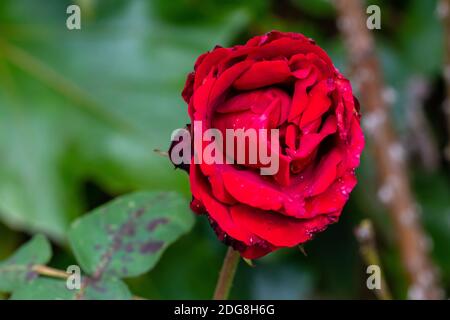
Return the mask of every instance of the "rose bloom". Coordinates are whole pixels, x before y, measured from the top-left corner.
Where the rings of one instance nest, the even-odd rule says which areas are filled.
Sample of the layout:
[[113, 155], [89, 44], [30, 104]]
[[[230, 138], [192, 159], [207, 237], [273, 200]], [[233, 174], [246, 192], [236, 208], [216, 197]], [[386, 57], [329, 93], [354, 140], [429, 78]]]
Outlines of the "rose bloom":
[[279, 171], [273, 175], [261, 175], [258, 169], [262, 164], [195, 164], [193, 159], [185, 168], [189, 172], [192, 195], [191, 209], [197, 213], [207, 215], [219, 239], [240, 252], [243, 257], [251, 259], [258, 258], [280, 248], [297, 246], [311, 239], [314, 235], [337, 221], [352, 190], [356, 184], [355, 169], [359, 165], [364, 139], [360, 124], [359, 104], [352, 94], [351, 84], [334, 66], [328, 55], [312, 40], [300, 34], [273, 31], [264, 35], [252, 38], [244, 45], [239, 45], [229, 48], [217, 47], [197, 58], [193, 72], [189, 74], [182, 95], [188, 106], [190, 121], [202, 121], [203, 130], [210, 128], [219, 129], [225, 137], [225, 129], [279, 129], [279, 150], [271, 150], [279, 155]]

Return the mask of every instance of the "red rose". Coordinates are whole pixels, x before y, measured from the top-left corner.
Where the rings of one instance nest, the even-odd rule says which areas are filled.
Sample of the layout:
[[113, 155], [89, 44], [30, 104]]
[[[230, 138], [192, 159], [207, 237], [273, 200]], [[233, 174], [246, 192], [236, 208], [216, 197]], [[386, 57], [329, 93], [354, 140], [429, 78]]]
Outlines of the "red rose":
[[[227, 48], [218, 47], [200, 56], [197, 61], [193, 72], [189, 74], [182, 95], [188, 106], [190, 121], [201, 121], [203, 132], [209, 128], [219, 129], [225, 135], [225, 129], [279, 129], [279, 150], [269, 150], [279, 155], [279, 168], [275, 175], [262, 175], [258, 169], [262, 164], [195, 163], [192, 155], [189, 167], [191, 189], [193, 197], [191, 207], [196, 213], [207, 214], [219, 239], [239, 250], [242, 256], [251, 259], [260, 257], [279, 248], [296, 246], [310, 240], [314, 234], [325, 229], [328, 225], [337, 221], [352, 189], [356, 185], [355, 170], [359, 163], [365, 140], [361, 129], [358, 101], [353, 97], [350, 83], [333, 65], [328, 55], [310, 39], [300, 34], [275, 32], [251, 38], [246, 44]], [[200, 149], [205, 148], [207, 144], [201, 143]], [[188, 129], [193, 133], [191, 124]], [[249, 143], [258, 143], [257, 139]]]

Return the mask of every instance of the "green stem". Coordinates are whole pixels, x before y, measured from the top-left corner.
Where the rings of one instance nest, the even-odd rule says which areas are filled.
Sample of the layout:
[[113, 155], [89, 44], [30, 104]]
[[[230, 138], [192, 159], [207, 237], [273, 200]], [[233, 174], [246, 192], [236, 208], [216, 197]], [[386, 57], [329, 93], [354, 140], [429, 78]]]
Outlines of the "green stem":
[[216, 287], [215, 292], [213, 298], [215, 300], [224, 300], [228, 299], [229, 294], [233, 281], [240, 258], [239, 252], [234, 250], [230, 247], [229, 247], [225, 257]]

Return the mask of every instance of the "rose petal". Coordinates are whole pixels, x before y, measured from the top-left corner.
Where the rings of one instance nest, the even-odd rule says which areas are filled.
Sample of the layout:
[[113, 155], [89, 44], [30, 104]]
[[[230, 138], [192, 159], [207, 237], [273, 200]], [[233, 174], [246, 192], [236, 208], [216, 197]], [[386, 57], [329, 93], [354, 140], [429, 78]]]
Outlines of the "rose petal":
[[194, 81], [195, 77], [194, 72], [192, 72], [188, 74], [186, 81], [185, 86], [182, 92], [182, 96], [185, 102], [189, 104], [191, 98], [193, 94], [193, 89]]
[[322, 215], [312, 219], [297, 219], [273, 213], [255, 209], [244, 205], [238, 205], [231, 208], [230, 212], [233, 219], [238, 225], [244, 225], [252, 233], [276, 246], [285, 247], [292, 247], [310, 240], [313, 233], [324, 228], [329, 222], [327, 218]]
[[293, 99], [292, 100], [292, 105], [288, 119], [290, 122], [299, 123], [296, 119], [300, 117], [300, 115], [304, 112], [308, 105], [309, 101], [309, 97], [307, 91], [308, 88], [313, 85], [316, 81], [317, 77], [315, 72], [309, 74], [309, 76], [305, 79], [300, 79], [295, 82]]
[[199, 86], [203, 83], [204, 79], [211, 73], [212, 69], [216, 67], [219, 62], [224, 59], [230, 54], [230, 50], [226, 48], [218, 48], [201, 56], [200, 56], [196, 64], [195, 73], [194, 90], [197, 90]]
[[190, 173], [190, 179], [191, 191], [194, 197], [200, 201], [205, 207], [212, 219], [219, 225], [221, 229], [232, 237], [249, 245], [252, 234], [247, 231], [243, 225], [239, 225], [234, 222], [229, 212], [229, 208], [213, 198], [207, 185], [205, 179], [201, 175], [197, 166], [192, 163]]
[[281, 210], [284, 214], [295, 217], [302, 217], [304, 213], [303, 200], [300, 194], [295, 194], [295, 197], [285, 192], [278, 187], [265, 180], [256, 173], [248, 171], [239, 171], [235, 169], [229, 168], [222, 175], [225, 187], [227, 190], [237, 201], [259, 209], [277, 211]]
[[276, 88], [270, 88], [266, 89], [262, 89], [245, 92], [240, 93], [230, 98], [223, 103], [219, 105], [214, 110], [219, 113], [229, 113], [243, 111], [250, 109], [256, 113], [263, 113], [272, 102], [276, 99], [281, 100], [282, 104], [281, 108], [288, 110], [290, 106], [290, 99], [287, 93], [280, 89]]
[[312, 179], [313, 183], [310, 188], [309, 192], [309, 196], [313, 196], [318, 194], [326, 190], [333, 182], [336, 178], [337, 170], [337, 166], [342, 160], [342, 156], [340, 152], [335, 149], [329, 153], [325, 155], [318, 165], [314, 170], [314, 175]]
[[265, 210], [278, 210], [282, 208], [284, 200], [284, 194], [264, 180], [256, 173], [248, 171], [239, 171], [230, 169], [223, 172], [222, 177], [226, 188], [231, 195], [240, 202]]
[[294, 150], [298, 149], [297, 148], [297, 140], [299, 137], [299, 133], [300, 135], [299, 129], [296, 125], [292, 124], [289, 124], [286, 129], [286, 131], [285, 142], [289, 149]]
[[240, 249], [240, 252], [241, 256], [247, 259], [256, 259], [266, 255], [271, 252], [278, 249], [278, 248], [268, 243], [267, 244], [263, 246], [257, 245], [248, 246], [242, 249]]
[[316, 86], [315, 85], [309, 94], [309, 102], [307, 107], [305, 111], [303, 112], [300, 123], [300, 127], [303, 127], [307, 124], [319, 118], [330, 108], [331, 104], [331, 100], [329, 94], [334, 88], [333, 83], [329, 79], [320, 81]]
[[289, 154], [294, 158], [303, 158], [311, 154], [319, 145], [326, 137], [333, 133], [335, 133], [337, 128], [336, 119], [334, 116], [330, 116], [326, 119], [325, 123], [319, 133], [312, 133], [303, 135], [300, 139], [300, 145], [299, 149], [295, 152]]
[[239, 90], [247, 90], [254, 89], [282, 82], [288, 79], [292, 75], [286, 61], [280, 60], [274, 61], [263, 61], [254, 63], [250, 68], [237, 79], [234, 83], [234, 87]]
[[234, 65], [228, 69], [218, 76], [215, 86], [211, 90], [209, 99], [212, 103], [216, 101], [216, 99], [222, 95], [226, 90], [230, 88], [233, 83], [237, 79], [249, 69], [253, 65], [251, 61], [244, 61]]
[[[209, 99], [210, 95], [209, 94], [215, 84], [216, 80], [212, 77], [211, 73], [205, 80], [203, 84], [195, 91], [192, 97], [192, 106], [194, 117], [195, 118], [191, 120], [198, 120], [205, 121], [209, 118], [208, 115], [212, 113], [209, 107]], [[203, 129], [206, 130], [204, 126], [208, 127], [209, 123], [203, 123]]]
[[320, 214], [324, 214], [332, 212], [340, 212], [343, 208], [348, 199], [350, 193], [356, 184], [357, 182], [356, 178], [353, 173], [349, 173], [334, 181], [334, 183], [324, 192], [312, 198], [306, 199], [307, 216], [315, 216]]
[[[279, 167], [278, 172], [274, 175], [274, 179], [280, 186], [285, 187], [290, 185], [291, 181], [291, 177], [290, 173], [291, 173], [290, 163], [291, 163], [290, 158], [282, 154], [278, 154], [279, 160]], [[297, 213], [293, 213], [294, 217]]]
[[348, 156], [347, 160], [348, 162], [348, 166], [353, 169], [359, 166], [360, 162], [360, 156], [364, 147], [365, 143], [364, 135], [359, 122], [355, 117], [351, 123], [350, 132], [350, 139], [349, 146], [347, 152]]

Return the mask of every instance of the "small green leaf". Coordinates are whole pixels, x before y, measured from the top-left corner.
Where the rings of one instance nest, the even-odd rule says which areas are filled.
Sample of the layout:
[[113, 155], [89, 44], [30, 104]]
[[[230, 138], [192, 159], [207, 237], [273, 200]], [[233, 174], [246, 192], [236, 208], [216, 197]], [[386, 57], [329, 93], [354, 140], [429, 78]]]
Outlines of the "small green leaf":
[[157, 262], [166, 248], [173, 242], [192, 228], [194, 220], [192, 214], [189, 209], [187, 201], [179, 194], [172, 192], [139, 192], [121, 197], [99, 208], [75, 221], [70, 228], [68, 238], [78, 262], [85, 272], [96, 278], [103, 276], [109, 276], [122, 278], [136, 276], [146, 272], [152, 268]]
[[25, 284], [32, 282], [37, 277], [37, 273], [32, 270], [32, 266], [38, 264], [45, 264], [50, 260], [52, 253], [50, 244], [46, 238], [42, 235], [36, 235], [33, 239], [28, 242], [18, 249], [15, 254], [3, 262], [0, 263], [0, 291], [9, 292]]
[[45, 278], [38, 278], [26, 286], [14, 291], [11, 297], [14, 300], [31, 300], [35, 299], [42, 300], [120, 300], [132, 299], [132, 296], [126, 285], [120, 280], [116, 278], [107, 278], [100, 280], [94, 280], [86, 277], [84, 284], [81, 289], [67, 289], [65, 280], [60, 280]]

